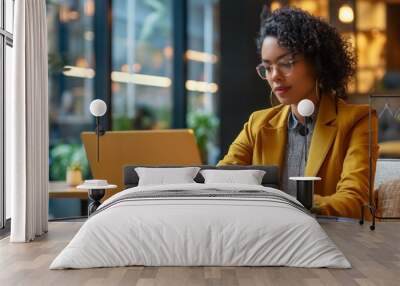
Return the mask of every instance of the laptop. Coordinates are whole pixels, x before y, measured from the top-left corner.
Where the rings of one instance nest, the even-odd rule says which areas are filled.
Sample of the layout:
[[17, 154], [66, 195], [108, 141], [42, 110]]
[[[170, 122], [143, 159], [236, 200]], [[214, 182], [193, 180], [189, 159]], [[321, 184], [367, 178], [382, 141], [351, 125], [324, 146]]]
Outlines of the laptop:
[[99, 137], [99, 157], [97, 160], [97, 140], [95, 132], [81, 132], [81, 138], [84, 145], [93, 178], [96, 179], [105, 179], [111, 184], [115, 184], [119, 187], [113, 190], [109, 190], [105, 197], [108, 197], [124, 189], [123, 180], [123, 167], [127, 165], [171, 165], [184, 166], [201, 165], [201, 159], [195, 136], [193, 130], [189, 129], [170, 129], [168, 130], [119, 131], [107, 131], [104, 135]]

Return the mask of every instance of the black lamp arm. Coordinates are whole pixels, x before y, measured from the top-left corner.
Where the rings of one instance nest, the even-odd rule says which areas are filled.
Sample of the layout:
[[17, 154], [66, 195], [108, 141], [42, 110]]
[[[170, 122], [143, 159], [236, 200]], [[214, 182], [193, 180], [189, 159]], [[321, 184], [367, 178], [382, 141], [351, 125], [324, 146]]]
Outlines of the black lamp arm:
[[308, 135], [309, 131], [308, 126], [310, 122], [311, 124], [311, 118], [307, 116], [304, 119], [305, 137], [304, 135], [305, 141], [305, 146], [304, 144], [305, 152], [305, 162], [307, 165], [308, 155]]
[[96, 117], [96, 127], [95, 129], [96, 135], [101, 136], [105, 135], [106, 131], [106, 130], [101, 127], [103, 126], [101, 126], [99, 121], [99, 117]]

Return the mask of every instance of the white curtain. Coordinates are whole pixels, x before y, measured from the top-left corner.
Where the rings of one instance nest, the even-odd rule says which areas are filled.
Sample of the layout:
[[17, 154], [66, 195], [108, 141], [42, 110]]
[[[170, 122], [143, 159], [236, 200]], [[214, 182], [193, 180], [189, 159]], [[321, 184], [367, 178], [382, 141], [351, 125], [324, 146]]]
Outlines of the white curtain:
[[45, 0], [19, 0], [15, 2], [14, 29], [14, 43], [13, 54], [14, 58], [13, 85], [11, 96], [6, 98], [8, 109], [6, 113], [6, 162], [8, 169], [5, 186], [11, 188], [11, 231], [10, 242], [28, 242], [48, 231], [48, 225], [48, 83], [46, 8]]

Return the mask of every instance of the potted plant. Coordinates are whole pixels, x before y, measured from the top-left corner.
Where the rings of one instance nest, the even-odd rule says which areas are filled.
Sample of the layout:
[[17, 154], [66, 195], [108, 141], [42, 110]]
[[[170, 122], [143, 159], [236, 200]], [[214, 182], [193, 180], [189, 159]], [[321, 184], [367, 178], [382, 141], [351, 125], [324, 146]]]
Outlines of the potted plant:
[[208, 145], [212, 142], [216, 140], [216, 132], [219, 126], [219, 122], [216, 116], [210, 113], [200, 112], [190, 112], [188, 118], [188, 126], [193, 129], [196, 137], [197, 142], [200, 152], [203, 164], [208, 164]]
[[82, 183], [82, 166], [78, 163], [73, 163], [67, 168], [66, 179], [66, 183], [70, 186], [76, 186]]
[[81, 170], [82, 175], [82, 179], [86, 179], [90, 178], [90, 173], [85, 151], [81, 144], [68, 143], [58, 143], [50, 148], [50, 170], [49, 168], [50, 181], [65, 181], [68, 168], [75, 165], [79, 165]]

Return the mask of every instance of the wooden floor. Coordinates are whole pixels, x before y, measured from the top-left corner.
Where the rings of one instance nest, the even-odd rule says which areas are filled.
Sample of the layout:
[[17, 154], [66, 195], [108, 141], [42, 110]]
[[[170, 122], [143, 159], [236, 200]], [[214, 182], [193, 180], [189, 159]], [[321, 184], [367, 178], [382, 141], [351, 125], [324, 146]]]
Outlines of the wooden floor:
[[31, 243], [25, 244], [10, 244], [7, 237], [0, 241], [0, 286], [35, 285], [66, 285], [70, 286], [81, 285], [138, 285], [142, 286], [159, 285], [175, 286], [182, 285], [253, 285], [257, 286], [266, 285], [394, 285], [400, 285], [400, 222], [387, 222], [378, 224], [374, 232], [370, 231], [367, 225], [361, 226], [355, 223], [343, 222], [321, 222], [321, 224], [352, 264], [353, 268], [348, 270], [330, 269], [311, 269], [280, 267], [137, 267], [109, 268], [78, 270], [48, 270], [49, 264], [79, 229], [82, 223], [70, 222], [52, 222], [49, 226], [49, 233], [43, 237]]

